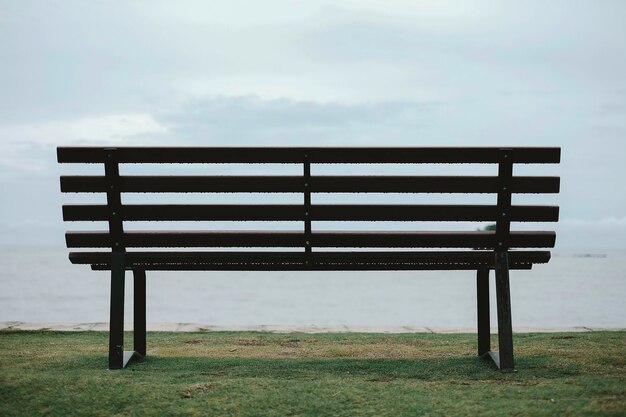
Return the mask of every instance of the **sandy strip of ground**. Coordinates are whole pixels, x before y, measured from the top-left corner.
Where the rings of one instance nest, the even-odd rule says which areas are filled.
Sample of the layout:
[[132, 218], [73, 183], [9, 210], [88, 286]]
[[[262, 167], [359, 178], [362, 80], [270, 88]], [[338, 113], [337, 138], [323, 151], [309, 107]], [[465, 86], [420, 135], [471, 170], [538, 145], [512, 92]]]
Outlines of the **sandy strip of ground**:
[[[324, 326], [312, 325], [264, 325], [242, 326], [226, 326], [192, 323], [147, 323], [147, 331], [167, 331], [188, 332], [211, 331], [264, 331], [282, 333], [296, 332], [307, 333], [331, 333], [354, 332], [377, 333], [476, 333], [476, 328], [457, 327], [444, 328], [438, 327], [403, 326], [375, 326], [341, 325]], [[33, 330], [76, 331], [109, 331], [108, 322], [94, 323], [37, 323], [14, 321], [0, 322], [0, 329]], [[624, 328], [610, 327], [578, 326], [574, 327], [514, 327], [514, 333], [575, 332], [604, 331], [624, 331]], [[125, 330], [132, 330], [132, 323], [125, 323]], [[492, 332], [497, 332], [497, 328], [493, 327]]]

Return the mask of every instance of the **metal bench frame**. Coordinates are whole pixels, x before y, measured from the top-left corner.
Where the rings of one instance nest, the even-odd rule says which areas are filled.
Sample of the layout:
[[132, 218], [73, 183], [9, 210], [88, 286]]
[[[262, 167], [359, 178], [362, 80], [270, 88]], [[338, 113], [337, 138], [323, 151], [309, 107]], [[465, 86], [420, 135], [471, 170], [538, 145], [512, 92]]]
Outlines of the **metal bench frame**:
[[[560, 148], [145, 148], [59, 147], [57, 151], [59, 163], [102, 163], [105, 169], [105, 176], [61, 176], [61, 192], [106, 192], [107, 205], [63, 205], [63, 218], [67, 221], [108, 221], [109, 230], [101, 232], [66, 232], [67, 248], [111, 248], [106, 252], [70, 252], [70, 262], [91, 265], [92, 270], [111, 270], [109, 369], [122, 369], [132, 360], [146, 357], [146, 270], [477, 270], [478, 356], [491, 359], [501, 371], [515, 371], [514, 363], [509, 277], [510, 269], [530, 269], [534, 263], [546, 263], [550, 258], [550, 251], [510, 251], [511, 248], [554, 248], [555, 232], [511, 232], [511, 221], [558, 221], [558, 206], [512, 206], [512, 193], [559, 193], [559, 177], [513, 177], [514, 163], [560, 163]], [[311, 176], [311, 164], [317, 163], [489, 163], [498, 165], [498, 175], [491, 177], [455, 176]], [[120, 176], [119, 166], [124, 163], [286, 163], [303, 165], [303, 176], [250, 177], [240, 176]], [[121, 194], [125, 192], [237, 192], [241, 193], [278, 192], [303, 193], [303, 205], [122, 205]], [[317, 192], [481, 193], [497, 193], [497, 205], [311, 205], [311, 194]], [[211, 232], [184, 231], [176, 232], [124, 232], [124, 222], [139, 220], [298, 220], [305, 224], [302, 232], [259, 232], [237, 231]], [[393, 220], [408, 221], [496, 221], [496, 231], [489, 232], [312, 232], [311, 222], [324, 220], [367, 221]], [[126, 252], [135, 247], [301, 247], [303, 252], [159, 252]], [[134, 351], [124, 352], [124, 294], [126, 270], [132, 270], [134, 281]], [[498, 351], [490, 351], [489, 272], [492, 268], [495, 272], [498, 326]], [[340, 252], [312, 251], [312, 247], [333, 248], [440, 248], [435, 251]], [[452, 251], [441, 248], [463, 248], [472, 250]]]

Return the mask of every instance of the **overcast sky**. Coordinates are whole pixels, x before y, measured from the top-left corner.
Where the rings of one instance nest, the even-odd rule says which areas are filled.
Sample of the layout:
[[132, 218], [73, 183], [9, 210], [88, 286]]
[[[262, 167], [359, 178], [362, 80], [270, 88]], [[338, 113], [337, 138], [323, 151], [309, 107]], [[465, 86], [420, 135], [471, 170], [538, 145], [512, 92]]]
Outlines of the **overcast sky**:
[[56, 145], [305, 146], [562, 146], [563, 156], [560, 166], [523, 170], [523, 174], [546, 173], [562, 176], [562, 194], [535, 200], [561, 205], [561, 220], [557, 227], [559, 248], [585, 249], [626, 248], [626, 167], [626, 1], [420, 1], [416, 0], [216, 1], [0, 1], [0, 244], [62, 244], [65, 226], [61, 220], [58, 174], [73, 169], [56, 165]]

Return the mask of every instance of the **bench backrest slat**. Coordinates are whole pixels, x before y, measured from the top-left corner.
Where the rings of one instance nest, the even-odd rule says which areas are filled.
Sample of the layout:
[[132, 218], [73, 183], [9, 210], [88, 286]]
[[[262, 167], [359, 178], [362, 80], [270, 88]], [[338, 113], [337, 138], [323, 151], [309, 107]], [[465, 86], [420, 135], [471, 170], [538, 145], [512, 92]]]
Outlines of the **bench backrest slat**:
[[[500, 216], [496, 205], [370, 205], [321, 204], [310, 206], [308, 218], [313, 221], [470, 221], [493, 222], [498, 220]], [[306, 207], [302, 205], [275, 204], [271, 205], [241, 204], [187, 205], [159, 204], [132, 204], [121, 207], [120, 219], [126, 221], [264, 221], [306, 221]], [[558, 222], [559, 208], [555, 206], [512, 206], [509, 217], [511, 221], [528, 222]], [[109, 219], [109, 209], [107, 205], [63, 205], [63, 221], [104, 221]]]
[[[400, 193], [498, 193], [498, 176], [333, 176], [311, 176], [309, 184], [311, 192], [338, 193], [390, 192]], [[300, 193], [304, 192], [302, 177], [297, 176], [120, 176], [120, 191], [138, 193], [215, 193], [219, 192], [240, 193]], [[512, 178], [511, 189], [512, 193], [560, 193], [560, 178], [544, 176], [516, 176]], [[104, 176], [61, 176], [61, 192], [107, 192], [107, 184]]]
[[[255, 148], [219, 148], [203, 147], [199, 148], [171, 147], [147, 148], [121, 147], [116, 149], [117, 161], [121, 163], [302, 163], [305, 156], [310, 163], [499, 163], [498, 153], [501, 148], [373, 148], [276, 148], [271, 147]], [[59, 162], [70, 163], [103, 163], [107, 159], [105, 148], [79, 147], [59, 147], [57, 153]], [[513, 163], [560, 163], [560, 148], [535, 148], [516, 148], [511, 159]]]
[[[159, 231], [125, 232], [124, 241], [126, 247], [166, 248], [173, 247], [303, 247], [306, 240], [302, 231], [283, 231], [279, 232], [267, 231], [186, 231]], [[311, 245], [315, 247], [353, 247], [357, 248], [370, 247], [463, 248], [494, 248], [498, 244], [494, 232], [476, 231], [472, 232], [341, 232], [313, 232]], [[66, 232], [66, 245], [71, 248], [111, 247], [114, 243], [109, 232]], [[555, 232], [510, 232], [510, 247], [526, 248], [553, 247], [555, 242]]]

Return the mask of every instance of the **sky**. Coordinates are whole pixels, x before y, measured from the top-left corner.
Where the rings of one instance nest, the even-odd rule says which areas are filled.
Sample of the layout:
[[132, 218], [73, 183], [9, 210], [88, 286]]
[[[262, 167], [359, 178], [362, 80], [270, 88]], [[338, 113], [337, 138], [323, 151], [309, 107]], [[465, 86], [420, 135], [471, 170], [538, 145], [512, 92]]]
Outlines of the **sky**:
[[[0, 245], [63, 245], [63, 231], [78, 227], [61, 222], [61, 202], [79, 200], [60, 194], [58, 180], [60, 173], [79, 173], [83, 168], [56, 164], [55, 146], [561, 146], [563, 162], [557, 166], [521, 167], [520, 174], [561, 176], [562, 192], [557, 196], [532, 197], [520, 202], [540, 202], [562, 206], [558, 225], [524, 225], [520, 227], [557, 229], [557, 248], [583, 250], [626, 249], [626, 196], [624, 192], [626, 139], [626, 1], [420, 1], [416, 0], [218, 1], [0, 1]], [[405, 169], [392, 167], [383, 174]], [[90, 166], [84, 172], [101, 172]]]

